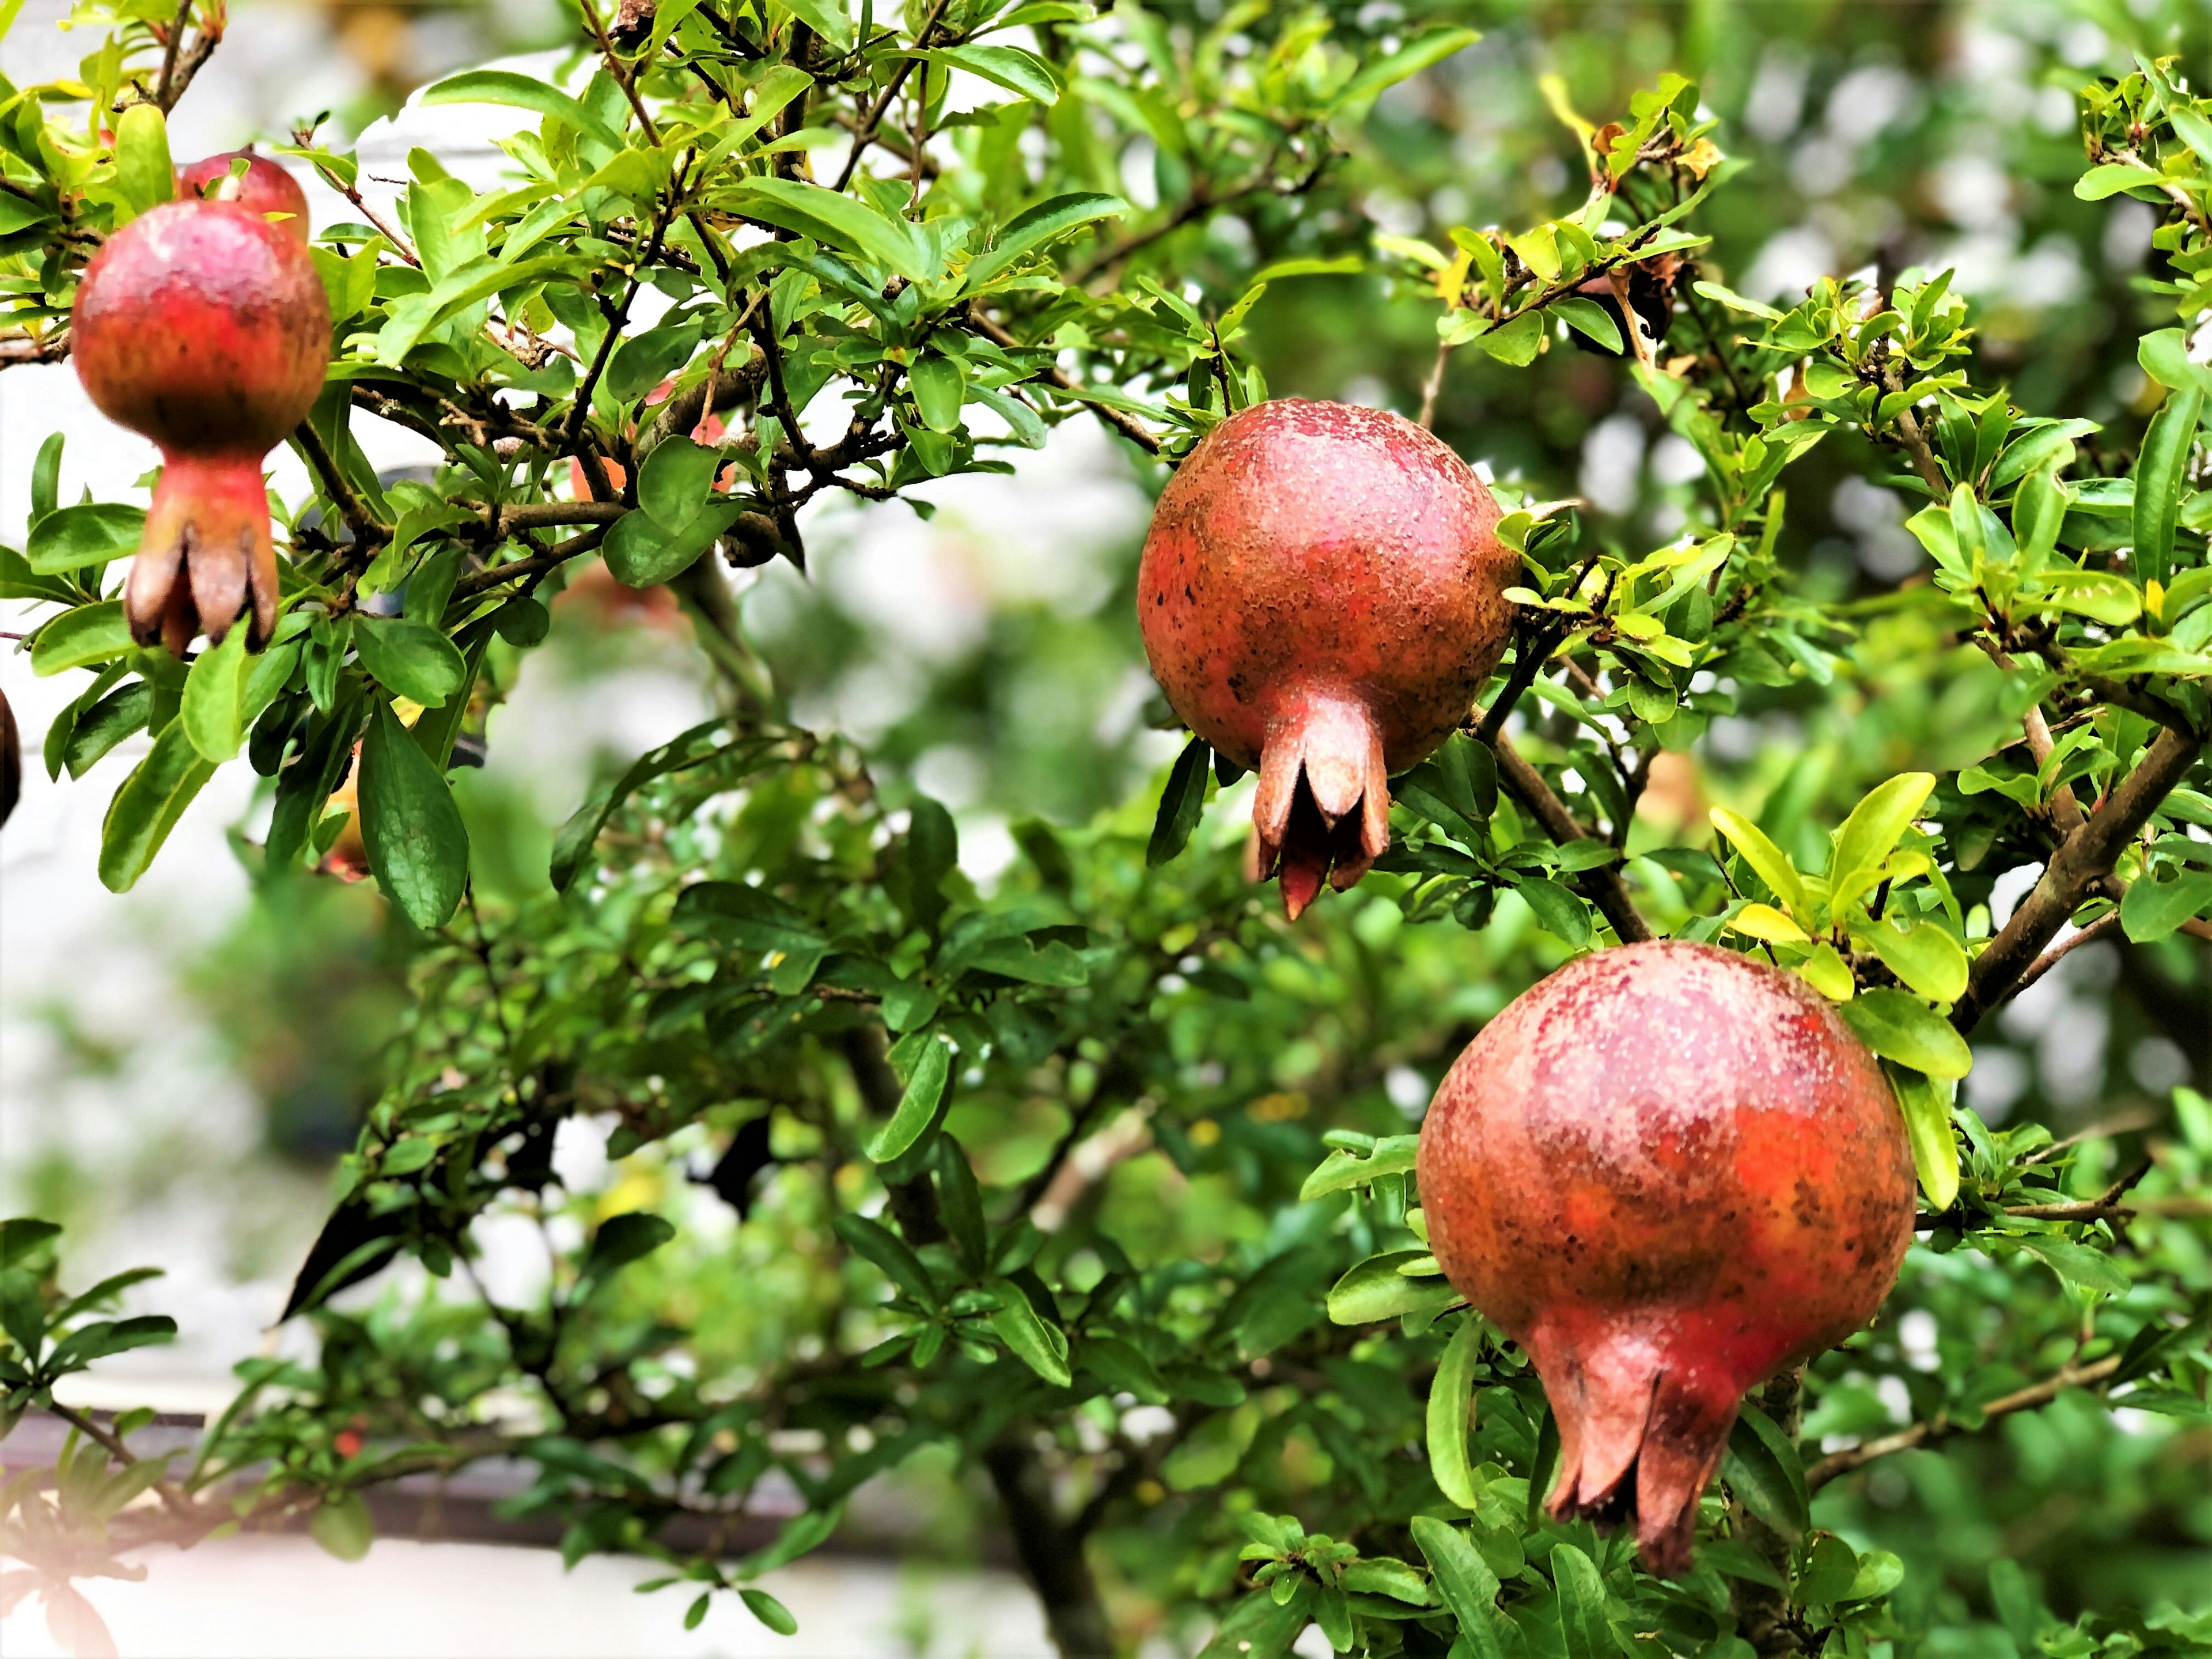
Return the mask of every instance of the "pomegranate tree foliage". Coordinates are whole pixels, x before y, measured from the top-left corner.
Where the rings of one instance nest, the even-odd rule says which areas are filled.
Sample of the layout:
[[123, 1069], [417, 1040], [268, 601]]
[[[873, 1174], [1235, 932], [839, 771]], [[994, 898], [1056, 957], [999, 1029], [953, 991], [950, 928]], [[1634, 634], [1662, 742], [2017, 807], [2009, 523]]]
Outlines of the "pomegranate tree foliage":
[[[1, 1604], [37, 1592], [58, 1628], [96, 1647], [97, 1615], [74, 1583], [161, 1540], [301, 1518], [342, 1554], [367, 1547], [365, 1493], [493, 1456], [538, 1472], [513, 1509], [566, 1527], [564, 1550], [661, 1557], [692, 1623], [722, 1592], [787, 1631], [790, 1616], [753, 1582], [826, 1540], [872, 1479], [989, 1490], [1069, 1654], [1201, 1643], [1207, 1655], [1285, 1651], [1310, 1623], [1339, 1651], [1594, 1658], [1671, 1653], [2202, 1650], [2212, 1625], [2138, 1600], [2061, 1620], [2007, 1562], [1961, 1592], [1943, 1544], [1905, 1541], [1865, 1495], [1878, 1459], [2007, 1433], [2101, 1501], [2100, 1472], [2167, 1442], [2115, 1432], [2108, 1411], [2205, 1419], [2212, 1103], [2179, 1090], [2148, 1141], [1990, 1127], [1953, 1098], [1980, 1018], [2048, 966], [2068, 922], [2147, 948], [2212, 913], [2212, 494], [2196, 486], [2211, 271], [2212, 125], [2172, 59], [2081, 88], [2079, 194], [2160, 214], [2142, 373], [2164, 391], [2147, 424], [2030, 416], [1978, 363], [1973, 313], [1941, 271], [1824, 281], [1787, 310], [1741, 297], [1699, 231], [1729, 138], [1677, 76], [1598, 125], [1547, 88], [1592, 183], [1571, 211], [1517, 232], [1377, 234], [1347, 177], [1370, 109], [1472, 38], [1375, 15], [1250, 5], [1175, 27], [1070, 0], [663, 0], [607, 17], [586, 3], [560, 85], [493, 70], [454, 76], [427, 100], [519, 106], [508, 183], [478, 193], [417, 149], [388, 213], [365, 202], [354, 157], [303, 129], [286, 152], [360, 208], [314, 253], [337, 337], [329, 389], [296, 437], [310, 496], [273, 501], [289, 604], [274, 643], [187, 661], [133, 647], [112, 592], [141, 518], [116, 502], [62, 503], [58, 438], [40, 452], [8, 596], [51, 605], [27, 643], [33, 669], [88, 675], [45, 759], [73, 779], [141, 729], [152, 746], [114, 788], [100, 872], [130, 887], [217, 767], [270, 780], [269, 827], [246, 856], [272, 887], [321, 859], [357, 809], [367, 857], [421, 939], [390, 1083], [339, 1180], [287, 1316], [312, 1322], [313, 1360], [252, 1359], [239, 1401], [190, 1455], [135, 1455], [144, 1417], [100, 1424], [55, 1406], [57, 1380], [173, 1328], [160, 1316], [106, 1318], [131, 1275], [70, 1297], [53, 1227], [8, 1223], [0, 1310], [9, 1420], [33, 1407], [80, 1427], [52, 1468], [4, 1486]], [[1682, 534], [1645, 546], [1584, 520], [1565, 478], [1501, 483], [1506, 538], [1525, 555], [1513, 653], [1467, 731], [1395, 784], [1395, 846], [1362, 893], [1293, 929], [1243, 879], [1233, 808], [1197, 744], [1139, 800], [1079, 829], [1022, 826], [1020, 860], [987, 890], [958, 866], [951, 816], [926, 797], [878, 795], [867, 756], [798, 725], [738, 626], [717, 562], [804, 564], [800, 507], [989, 470], [1063, 420], [1108, 422], [1139, 466], [1172, 464], [1211, 424], [1267, 394], [1242, 343], [1270, 287], [1355, 272], [1434, 308], [1431, 402], [1468, 353], [1510, 368], [1570, 348], [1571, 333], [1621, 360], [1705, 474], [1686, 494]], [[1883, 1058], [1926, 1200], [1917, 1248], [1886, 1316], [1748, 1406], [1701, 1524], [1696, 1570], [1674, 1583], [1643, 1573], [1625, 1540], [1537, 1510], [1558, 1442], [1535, 1377], [1426, 1255], [1392, 1067], [1445, 1061], [1535, 964], [1648, 933], [1759, 953], [1802, 975]], [[562, 828], [551, 887], [514, 902], [471, 893], [468, 834], [446, 781], [546, 631], [550, 603], [588, 554], [633, 586], [666, 583], [718, 672], [726, 713], [638, 758]], [[0, 277], [12, 361], [64, 358], [69, 301], [100, 240], [170, 189], [161, 122], [207, 57], [222, 14], [91, 5], [79, 80], [0, 93]], [[1822, 823], [1818, 779], [1675, 835], [1636, 817], [1661, 757], [1697, 750], [1712, 720], [1790, 697], [1853, 703], [1881, 737], [1883, 702], [1929, 695], [1894, 665], [1977, 647], [1981, 759], [1900, 770], [1929, 747], [1901, 724], [1864, 794]], [[1810, 592], [1783, 556], [1792, 461], [1842, 434], [1915, 512], [1934, 579], [1849, 605]], [[368, 416], [406, 426], [444, 455], [434, 483], [385, 485], [355, 436]], [[535, 1291], [477, 1280], [486, 1225], [535, 1227], [552, 1264]], [[560, 1127], [614, 1124], [607, 1191], [571, 1194], [554, 1171]], [[750, 1554], [714, 1547], [750, 1498], [795, 1493], [799, 1513]], [[1241, 264], [1176, 232], [1233, 213], [1250, 246]], [[1158, 200], [1122, 196], [1123, 157], [1151, 149]], [[2001, 927], [1995, 872], [2045, 872]]]

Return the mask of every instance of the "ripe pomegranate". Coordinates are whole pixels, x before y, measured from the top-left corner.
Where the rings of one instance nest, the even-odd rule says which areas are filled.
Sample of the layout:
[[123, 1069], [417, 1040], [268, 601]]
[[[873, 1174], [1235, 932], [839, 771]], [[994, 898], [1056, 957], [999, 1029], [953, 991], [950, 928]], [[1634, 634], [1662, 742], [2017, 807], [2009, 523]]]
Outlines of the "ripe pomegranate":
[[[234, 201], [258, 214], [280, 213], [289, 216], [275, 222], [305, 243], [310, 238], [310, 213], [303, 189], [285, 168], [250, 149], [222, 153], [175, 169], [175, 193], [180, 201], [203, 198]], [[244, 174], [234, 181], [230, 176], [233, 165], [242, 156], [248, 162]]]
[[1260, 774], [1255, 811], [1260, 878], [1279, 875], [1285, 912], [1295, 920], [1328, 880], [1340, 890], [1354, 884], [1388, 845], [1388, 774], [1415, 765], [1452, 733], [1504, 651], [1510, 623], [1504, 592], [1519, 562], [1494, 534], [1500, 513], [1485, 485], [1449, 447], [1396, 414], [1330, 403], [1283, 398], [1254, 406], [1224, 421], [1198, 445], [1160, 496], [1142, 556], [1138, 590], [1140, 626], [1150, 664], [1172, 708], [1219, 756]]
[[1547, 1504], [1553, 1516], [1633, 1522], [1644, 1563], [1668, 1577], [1687, 1571], [1699, 1495], [1717, 1465], [1746, 1390], [1834, 1344], [1872, 1317], [1889, 1288], [1912, 1233], [1914, 1176], [1900, 1114], [1879, 1066], [1826, 1002], [1794, 976], [1715, 947], [1662, 939], [1607, 950], [1574, 961], [1516, 1000], [1460, 1056], [1437, 1092], [1421, 1133], [1418, 1177], [1431, 1243], [1451, 1284], [1531, 1354], [1560, 1429], [1560, 1471]]
[[87, 393], [109, 418], [156, 441], [165, 460], [124, 596], [133, 637], [146, 644], [159, 637], [179, 657], [197, 631], [218, 642], [250, 599], [249, 644], [264, 645], [275, 625], [278, 582], [260, 462], [306, 416], [321, 387], [330, 353], [330, 319], [324, 289], [302, 240], [243, 204], [188, 198], [155, 208], [109, 238], [88, 265], [72, 312], [72, 356]]

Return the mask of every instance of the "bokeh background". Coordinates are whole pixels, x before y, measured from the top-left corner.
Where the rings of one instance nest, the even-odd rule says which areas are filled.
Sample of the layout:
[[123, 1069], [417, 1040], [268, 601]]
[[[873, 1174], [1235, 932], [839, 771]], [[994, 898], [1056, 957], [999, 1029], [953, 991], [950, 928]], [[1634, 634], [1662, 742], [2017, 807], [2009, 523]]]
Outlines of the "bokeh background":
[[[2197, 80], [2206, 77], [2212, 12], [2198, 0], [1589, 3], [1405, 5], [1485, 29], [1480, 43], [1386, 97], [1342, 162], [1349, 199], [1299, 231], [1319, 246], [1358, 244], [1362, 224], [1442, 241], [1452, 224], [1529, 223], [1580, 199], [1580, 160], [1539, 87], [1555, 75], [1575, 108], [1600, 121], [1667, 69], [1699, 79], [1728, 149], [1752, 164], [1711, 204], [1709, 270], [1753, 298], [1786, 301], [1822, 274], [1954, 266], [1983, 331], [1984, 365], [2028, 410], [2123, 421], [2151, 395], [2133, 357], [2153, 216], [2138, 203], [2080, 203], [2074, 88], [2178, 33]], [[281, 915], [261, 915], [229, 843], [254, 812], [251, 777], [221, 773], [139, 891], [112, 898], [94, 878], [98, 821], [126, 756], [82, 783], [50, 783], [35, 766], [0, 854], [0, 1206], [64, 1223], [78, 1275], [159, 1261], [184, 1340], [113, 1367], [129, 1401], [218, 1408], [236, 1358], [264, 1349], [291, 1273], [323, 1218], [329, 1168], [379, 1088], [380, 1054], [403, 1001], [404, 945], [372, 890], [327, 880], [284, 892]], [[1024, 817], [1079, 823], [1143, 789], [1176, 747], [1141, 661], [1129, 594], [1154, 478], [1089, 424], [1069, 424], [1012, 477], [946, 480], [927, 522], [904, 506], [830, 506], [806, 526], [813, 570], [741, 575], [743, 622], [805, 722], [851, 735], [893, 788], [911, 782], [956, 811], [968, 872], [987, 884], [1011, 860]], [[224, 45], [173, 119], [179, 156], [270, 138], [318, 114], [362, 138], [365, 173], [398, 174], [409, 143], [496, 166], [462, 112], [402, 108], [409, 90], [465, 63], [560, 48], [568, 26], [555, 0], [463, 5], [240, 2]], [[709, 712], [710, 688], [673, 603], [584, 579], [556, 606], [554, 636], [489, 726], [488, 764], [460, 784], [482, 884], [518, 895], [542, 889], [552, 830], [602, 774]], [[1991, 1123], [2033, 1115], [2063, 1132], [2151, 1110], [2176, 1083], [2212, 1084], [2212, 997], [2203, 946], [2178, 935], [2154, 947], [2081, 949], [1982, 1033], [1968, 1098]], [[1547, 496], [1579, 495], [1599, 532], [1640, 546], [1670, 537], [1697, 459], [1614, 364], [1565, 349], [1522, 372], [1460, 353], [1443, 386], [1437, 427], [1462, 454]], [[1948, 648], [1902, 616], [1872, 630], [1875, 667], [1854, 697], [1714, 721], [1706, 749], [1770, 800], [1818, 799], [1829, 779], [1977, 759], [1997, 736], [1993, 673], [1905, 674], [1886, 696], [1878, 665]], [[1255, 314], [1249, 344], [1275, 391], [1415, 410], [1433, 349], [1432, 313], [1361, 276], [1279, 283]], [[2130, 1464], [2123, 1436], [2093, 1492], [1921, 1492], [1929, 1550], [1986, 1557], [2028, 1547], [2085, 1505], [2155, 1506], [2178, 1547], [2212, 1540], [2205, 1446], [2166, 1441], [2163, 1470]], [[1903, 496], [1862, 477], [1882, 471], [1839, 438], [1795, 467], [1782, 545], [1806, 585], [1829, 598], [1881, 594], [1921, 568]], [[1014, 1651], [1042, 1640], [1018, 1590], [986, 1575], [934, 1614], [926, 1589], [827, 1589], [810, 1638], [859, 1651]], [[70, 432], [63, 481], [116, 495], [151, 453], [98, 421], [64, 367], [0, 376], [0, 538], [21, 538], [32, 458], [48, 431]], [[30, 0], [7, 35], [0, 64], [17, 83], [68, 72], [88, 43], [47, 0]], [[0, 666], [31, 754], [65, 693], [10, 656]], [[1702, 820], [1707, 781], [1686, 763], [1647, 796], [1644, 811]], [[1231, 273], [1255, 262], [1251, 227], [1231, 215], [1190, 234]], [[2090, 1431], [2058, 1411], [2013, 1424], [2010, 1471], [2033, 1468], [2042, 1437]], [[1121, 158], [1127, 194], [1156, 200], [1158, 158], [1140, 141]], [[639, 1607], [640, 1650], [678, 1651], [659, 1604]], [[362, 432], [380, 465], [419, 459], [404, 433]], [[436, 1572], [386, 1554], [374, 1569], [419, 1587]], [[1998, 879], [1998, 920], [2033, 878], [2024, 870]], [[9, 1650], [34, 1652], [44, 1632], [15, 1619]], [[568, 1580], [581, 1607], [623, 1587]], [[732, 1650], [752, 1638], [734, 1626], [696, 1650]]]

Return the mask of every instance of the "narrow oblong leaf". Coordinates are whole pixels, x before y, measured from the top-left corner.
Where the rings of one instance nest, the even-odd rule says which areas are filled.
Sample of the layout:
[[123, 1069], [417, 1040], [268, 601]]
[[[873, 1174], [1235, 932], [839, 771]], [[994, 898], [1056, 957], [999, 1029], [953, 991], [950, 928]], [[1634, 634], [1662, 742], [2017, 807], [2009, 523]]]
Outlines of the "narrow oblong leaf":
[[1858, 802], [1837, 833], [1835, 855], [1830, 872], [1831, 905], [1838, 915], [1854, 893], [1875, 885], [1876, 873], [1927, 800], [1936, 784], [1933, 774], [1911, 771], [1894, 776], [1872, 790]]
[[1771, 890], [1785, 903], [1792, 916], [1802, 927], [1813, 920], [1811, 908], [1799, 875], [1780, 848], [1747, 818], [1727, 807], [1712, 807], [1709, 817], [1715, 829], [1723, 835]]
[[1499, 1580], [1462, 1529], [1434, 1516], [1415, 1516], [1409, 1525], [1414, 1540], [1433, 1572], [1437, 1593], [1459, 1625], [1462, 1638], [1472, 1652], [1473, 1659], [1516, 1659], [1526, 1644], [1506, 1636], [1504, 1614], [1497, 1608]]
[[938, 1304], [937, 1292], [922, 1263], [906, 1243], [882, 1224], [868, 1218], [848, 1214], [837, 1217], [832, 1226], [847, 1246], [878, 1267], [893, 1284], [919, 1304], [928, 1308]]
[[1931, 1207], [1941, 1212], [1955, 1203], [1960, 1186], [1960, 1154], [1950, 1114], [1952, 1086], [1911, 1068], [1885, 1061], [1884, 1067], [1903, 1115], [1917, 1180]]
[[116, 792], [103, 823], [98, 871], [103, 884], [114, 893], [127, 890], [144, 873], [186, 807], [216, 769], [196, 749], [180, 719], [165, 728], [152, 747]]
[[1809, 1505], [1798, 1454], [1778, 1426], [1758, 1408], [1747, 1403], [1741, 1407], [1722, 1462], [1722, 1475], [1753, 1515], [1775, 1530], [1792, 1539], [1801, 1537], [1809, 1526]]
[[134, 644], [124, 617], [120, 599], [80, 605], [56, 617], [39, 629], [32, 651], [33, 672], [42, 678], [68, 670], [110, 660], [131, 652]]
[[1462, 1299], [1443, 1278], [1410, 1278], [1398, 1271], [1403, 1265], [1429, 1257], [1430, 1252], [1424, 1249], [1389, 1252], [1369, 1258], [1347, 1271], [1330, 1290], [1328, 1298], [1328, 1315], [1334, 1323], [1351, 1325], [1372, 1323], [1412, 1312], [1442, 1312]]
[[1938, 1078], [1954, 1079], [1964, 1078], [1972, 1067], [1972, 1052], [1963, 1037], [1942, 1017], [1905, 992], [1883, 988], [1866, 991], [1835, 1010], [1872, 1052], [1879, 1056]]
[[943, 1037], [931, 1034], [922, 1043], [895, 1114], [872, 1137], [866, 1150], [867, 1157], [878, 1164], [890, 1162], [912, 1147], [934, 1119], [950, 1074], [951, 1048]]
[[476, 103], [494, 104], [523, 108], [563, 121], [614, 150], [623, 147], [621, 136], [579, 102], [544, 79], [507, 70], [479, 70], [459, 74], [436, 83], [418, 94], [418, 100], [424, 105]]
[[2165, 581], [2172, 561], [2177, 514], [2206, 394], [2196, 385], [2170, 393], [2151, 422], [2136, 463], [2133, 514], [2135, 571], [2138, 580]]
[[461, 690], [467, 677], [465, 661], [453, 642], [437, 629], [404, 617], [374, 617], [356, 614], [351, 636], [363, 667], [384, 688], [426, 708], [441, 706]]
[[371, 867], [384, 890], [416, 927], [428, 930], [443, 925], [456, 910], [466, 884], [469, 864], [468, 834], [443, 775], [401, 726], [388, 704], [380, 703], [372, 718], [361, 754], [359, 789], [363, 839]]
[[1554, 1547], [1549, 1562], [1557, 1594], [1562, 1640], [1566, 1659], [1611, 1659], [1618, 1651], [1606, 1615], [1606, 1589], [1595, 1564], [1580, 1547], [1563, 1542]]
[[201, 653], [186, 674], [179, 715], [195, 748], [206, 760], [217, 764], [234, 757], [244, 738], [242, 707], [246, 663], [245, 629], [233, 627], [221, 644]]
[[1117, 216], [1127, 210], [1127, 204], [1117, 196], [1080, 191], [1055, 197], [1027, 210], [1006, 224], [990, 249], [976, 257], [965, 272], [963, 289], [970, 294], [979, 289], [1019, 259], [1052, 240], [1095, 220]]
[[1431, 1472], [1446, 1498], [1461, 1508], [1474, 1510], [1480, 1498], [1473, 1485], [1468, 1452], [1473, 1376], [1481, 1350], [1481, 1322], [1471, 1314], [1463, 1318], [1445, 1348], [1431, 1384], [1426, 1411], [1427, 1446]]
[[32, 525], [23, 554], [33, 572], [48, 575], [104, 562], [135, 553], [139, 544], [146, 516], [144, 509], [117, 503], [87, 503], [51, 512]]
[[1047, 1382], [1062, 1389], [1070, 1385], [1073, 1376], [1069, 1364], [1067, 1339], [1059, 1327], [1042, 1317], [1019, 1285], [1006, 1279], [992, 1281], [999, 1299], [999, 1308], [988, 1318], [993, 1330], [1030, 1369]]
[[1211, 752], [1204, 738], [1194, 737], [1173, 765], [1164, 788], [1146, 855], [1147, 866], [1156, 867], [1170, 860], [1182, 852], [1196, 826], [1204, 807]]

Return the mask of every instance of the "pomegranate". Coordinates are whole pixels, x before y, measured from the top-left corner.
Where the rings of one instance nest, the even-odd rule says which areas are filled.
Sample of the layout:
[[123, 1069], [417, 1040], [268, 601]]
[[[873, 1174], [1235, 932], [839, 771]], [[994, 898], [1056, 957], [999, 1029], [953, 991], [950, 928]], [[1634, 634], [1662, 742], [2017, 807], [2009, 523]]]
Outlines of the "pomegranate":
[[[310, 236], [310, 213], [303, 189], [285, 168], [250, 149], [222, 153], [175, 169], [175, 191], [179, 200], [200, 198], [234, 201], [257, 213], [289, 216], [276, 223], [305, 243]], [[230, 178], [233, 165], [242, 157], [248, 162], [244, 174], [234, 181]]]
[[1141, 631], [1152, 670], [1173, 708], [1220, 757], [1260, 775], [1255, 812], [1259, 877], [1279, 876], [1285, 912], [1295, 920], [1328, 881], [1340, 890], [1356, 882], [1388, 845], [1388, 775], [1420, 762], [1456, 728], [1506, 646], [1511, 613], [1503, 593], [1519, 562], [1495, 536], [1499, 511], [1486, 487], [1458, 456], [1427, 431], [1392, 413], [1336, 404], [1285, 398], [1253, 406], [1224, 421], [1197, 446], [1160, 497], [1143, 552], [1138, 588]]
[[302, 240], [242, 203], [188, 199], [156, 207], [110, 237], [88, 264], [72, 315], [72, 356], [87, 393], [108, 417], [155, 441], [165, 457], [138, 551], [125, 586], [125, 609], [134, 638], [145, 644], [159, 637], [179, 656], [199, 630], [216, 642], [250, 602], [249, 643], [258, 650], [273, 630], [279, 595], [261, 464], [264, 456], [304, 418], [321, 388], [330, 351], [330, 319], [324, 289]]
[[1874, 1316], [1911, 1239], [1914, 1174], [1900, 1115], [1878, 1064], [1823, 1000], [1794, 976], [1716, 947], [1662, 939], [1606, 950], [1574, 961], [1516, 1000], [1459, 1057], [1439, 1090], [1421, 1132], [1418, 1178], [1431, 1247], [1453, 1285], [1528, 1352], [1560, 1430], [1560, 1470], [1547, 1505], [1554, 1516], [1632, 1522], [1645, 1565], [1668, 1577], [1687, 1571], [1699, 1495], [1716, 1468], [1747, 1389], [1836, 1343]]

